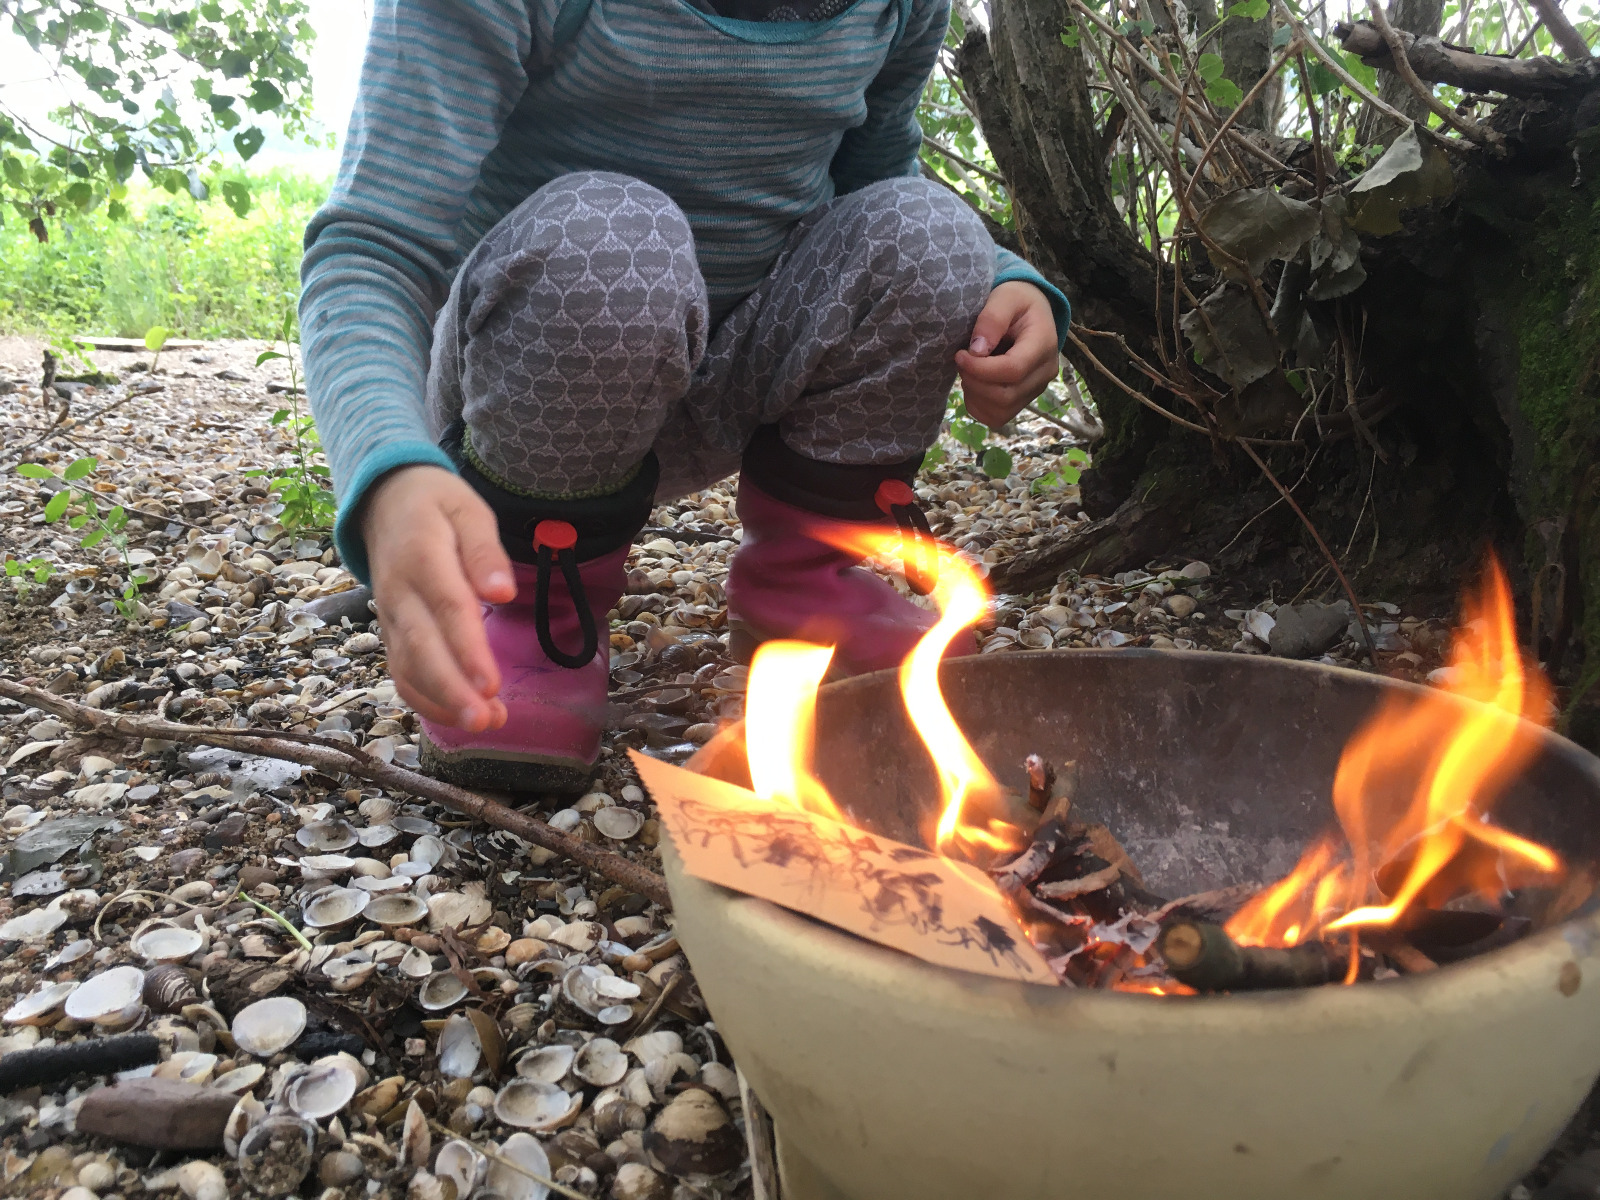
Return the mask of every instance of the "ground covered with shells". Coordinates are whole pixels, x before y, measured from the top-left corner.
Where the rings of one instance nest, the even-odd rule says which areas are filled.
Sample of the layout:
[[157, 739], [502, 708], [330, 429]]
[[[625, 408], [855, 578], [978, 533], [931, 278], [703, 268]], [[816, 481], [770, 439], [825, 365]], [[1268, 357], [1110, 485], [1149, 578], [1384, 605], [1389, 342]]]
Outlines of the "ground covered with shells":
[[[0, 1186], [7, 1195], [51, 1197], [286, 1195], [345, 1197], [543, 1197], [549, 1178], [568, 1194], [632, 1199], [753, 1196], [739, 1077], [673, 938], [671, 913], [556, 856], [432, 806], [278, 761], [84, 734], [39, 711], [0, 699]], [[101, 380], [39, 389], [39, 342], [0, 338], [0, 556], [17, 566], [0, 583], [0, 674], [97, 707], [214, 725], [330, 735], [414, 768], [417, 723], [386, 675], [378, 618], [323, 534], [285, 529], [257, 470], [294, 461], [290, 424], [270, 424], [291, 380], [284, 360], [255, 365], [263, 343], [233, 342], [92, 355]], [[744, 670], [727, 656], [722, 580], [739, 532], [729, 485], [657, 509], [632, 558], [629, 591], [612, 616], [613, 700], [601, 772], [582, 799], [525, 796], [553, 826], [657, 868], [658, 826], [624, 756], [633, 747], [679, 762], [741, 710]], [[1293, 593], [1245, 596], [1221, 565], [1175, 560], [1109, 579], [1064, 573], [1051, 591], [996, 598], [980, 630], [983, 653], [1067, 646], [1146, 646], [1362, 661], [1350, 609]], [[1080, 515], [1074, 490], [1054, 474], [1071, 438], [1060, 426], [1028, 417], [1008, 443], [1015, 473], [994, 481], [955, 443], [920, 489], [935, 530], [979, 562], [996, 563]], [[1379, 601], [1366, 614], [1390, 672], [1421, 680], [1440, 668], [1449, 613], [1406, 613]], [[126, 545], [82, 546], [76, 501], [50, 522], [45, 508], [62, 483], [18, 474], [19, 458], [60, 473], [85, 456], [99, 465], [70, 486], [129, 513]], [[154, 1035], [160, 1060], [119, 1105], [98, 1089], [130, 1036]], [[45, 1047], [79, 1048], [76, 1070], [6, 1090], [7, 1068]], [[1588, 1106], [1530, 1186], [1595, 1140]]]

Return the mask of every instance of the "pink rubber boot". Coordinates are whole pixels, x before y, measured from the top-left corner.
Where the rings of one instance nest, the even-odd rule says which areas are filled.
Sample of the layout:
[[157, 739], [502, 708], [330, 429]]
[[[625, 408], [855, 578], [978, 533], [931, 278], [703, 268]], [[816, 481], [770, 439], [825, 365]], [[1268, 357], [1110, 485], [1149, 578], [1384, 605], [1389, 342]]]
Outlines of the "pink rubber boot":
[[[475, 734], [423, 720], [420, 757], [429, 772], [464, 786], [503, 790], [571, 793], [585, 790], [599, 753], [609, 678], [609, 612], [624, 591], [628, 545], [580, 564], [573, 555], [576, 533], [566, 522], [548, 521], [539, 524], [533, 543], [539, 548], [540, 564], [512, 563], [519, 592], [513, 602], [485, 607], [485, 629], [502, 678], [499, 695], [508, 713], [502, 728]], [[541, 572], [549, 589], [545, 605], [538, 599]], [[584, 605], [573, 603], [574, 590], [582, 593]]]
[[[748, 469], [738, 481], [737, 507], [744, 538], [731, 560], [726, 586], [732, 656], [747, 663], [760, 643], [779, 637], [837, 646], [832, 673], [833, 678], [899, 666], [921, 637], [938, 621], [937, 613], [915, 605], [859, 563], [860, 557], [836, 547], [825, 536], [829, 527], [845, 528], [861, 524], [821, 515], [777, 500], [752, 482]], [[946, 655], [957, 656], [975, 651], [970, 637], [958, 637]], [[898, 485], [909, 497], [909, 487]]]

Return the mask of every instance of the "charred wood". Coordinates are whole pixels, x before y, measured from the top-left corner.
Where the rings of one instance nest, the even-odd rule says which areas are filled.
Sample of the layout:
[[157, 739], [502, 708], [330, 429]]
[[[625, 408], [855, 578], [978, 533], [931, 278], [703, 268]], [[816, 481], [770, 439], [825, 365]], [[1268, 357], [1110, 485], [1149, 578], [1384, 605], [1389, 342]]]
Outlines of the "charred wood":
[[1346, 968], [1344, 953], [1321, 942], [1310, 942], [1288, 948], [1241, 946], [1220, 925], [1186, 920], [1172, 920], [1164, 924], [1155, 946], [1172, 977], [1201, 992], [1247, 991], [1319, 986], [1342, 978]]

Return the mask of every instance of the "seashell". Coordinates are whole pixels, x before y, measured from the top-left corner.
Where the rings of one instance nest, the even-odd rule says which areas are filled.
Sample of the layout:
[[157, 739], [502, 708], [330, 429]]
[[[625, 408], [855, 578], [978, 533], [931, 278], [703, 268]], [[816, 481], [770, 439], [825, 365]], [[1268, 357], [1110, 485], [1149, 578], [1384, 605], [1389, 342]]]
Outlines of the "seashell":
[[[594, 1125], [596, 1133], [605, 1142], [614, 1141], [629, 1130], [643, 1130], [648, 1122], [646, 1111], [641, 1107], [613, 1092], [608, 1092], [596, 1097], [594, 1108]], [[603, 1099], [602, 1096], [611, 1096], [611, 1099]]]
[[516, 1128], [546, 1131], [560, 1127], [571, 1119], [581, 1105], [581, 1096], [571, 1095], [558, 1086], [518, 1075], [507, 1083], [497, 1095], [493, 1110], [502, 1123]]
[[425, 978], [433, 973], [432, 957], [417, 946], [411, 946], [399, 962], [400, 973], [414, 979]]
[[307, 1017], [305, 1005], [294, 997], [271, 996], [246, 1006], [234, 1015], [231, 1030], [236, 1044], [245, 1052], [264, 1058], [268, 1058], [292, 1045], [304, 1031]]
[[447, 970], [437, 972], [428, 978], [423, 984], [418, 993], [418, 1004], [428, 1011], [441, 1011], [455, 1005], [468, 994], [469, 989], [452, 971]]
[[654, 1061], [644, 1067], [644, 1077], [655, 1100], [659, 1102], [666, 1100], [669, 1087], [680, 1079], [690, 1079], [697, 1075], [699, 1066], [693, 1058], [685, 1053], [680, 1052]]
[[0, 941], [41, 941], [47, 939], [69, 919], [69, 914], [56, 903], [48, 905], [11, 918], [0, 925]]
[[434, 1163], [434, 1174], [454, 1182], [457, 1197], [464, 1198], [472, 1194], [483, 1179], [487, 1168], [487, 1159], [470, 1143], [457, 1139], [453, 1139], [440, 1148]]
[[130, 941], [130, 949], [147, 962], [156, 965], [171, 964], [183, 961], [202, 950], [207, 940], [204, 935], [195, 930], [158, 922], [146, 924]]
[[491, 901], [480, 892], [442, 892], [428, 897], [429, 929], [434, 931], [479, 925], [488, 920], [493, 910]]
[[81, 960], [89, 955], [95, 948], [94, 943], [87, 939], [77, 939], [64, 947], [51, 957], [44, 965], [44, 970], [48, 972]]
[[13, 1003], [0, 1018], [7, 1025], [39, 1026], [53, 1024], [60, 1018], [63, 1005], [79, 985], [74, 982], [44, 984]]
[[175, 965], [161, 963], [145, 973], [142, 996], [144, 1003], [157, 1013], [177, 1013], [185, 1006], [199, 1000], [199, 995], [187, 972]]
[[597, 1021], [604, 1025], [613, 1026], [625, 1024], [631, 1020], [634, 1014], [631, 1005], [619, 1004], [608, 1005], [595, 1014]]
[[358, 811], [370, 822], [374, 824], [387, 823], [399, 810], [399, 805], [389, 797], [379, 795], [362, 798], [358, 806]]
[[322, 971], [336, 992], [344, 993], [352, 991], [366, 983], [376, 973], [377, 963], [369, 959], [357, 959], [352, 956], [343, 956], [330, 959], [322, 964]]
[[354, 1098], [353, 1103], [355, 1110], [364, 1115], [380, 1117], [395, 1107], [399, 1100], [404, 1078], [400, 1076], [392, 1076], [382, 1080], [357, 1094]]
[[284, 1091], [284, 1100], [288, 1107], [299, 1116], [313, 1120], [321, 1120], [342, 1110], [356, 1094], [360, 1080], [348, 1064], [337, 1056], [319, 1060], [295, 1078]]
[[699, 1081], [713, 1090], [726, 1102], [740, 1097], [740, 1087], [737, 1073], [725, 1064], [718, 1062], [707, 1062], [700, 1068]]
[[172, 1079], [191, 1084], [203, 1085], [210, 1081], [218, 1060], [218, 1055], [196, 1051], [186, 1051], [173, 1054], [166, 1062], [158, 1065], [152, 1073], [155, 1077]]
[[645, 1134], [645, 1148], [672, 1175], [706, 1174], [719, 1175], [734, 1169], [744, 1157], [744, 1140], [717, 1099], [704, 1089], [692, 1088], [677, 1095], [660, 1113]]
[[367, 906], [364, 914], [366, 919], [386, 928], [394, 928], [413, 925], [429, 916], [429, 905], [415, 896], [395, 894], [374, 897]]
[[630, 1160], [621, 1163], [618, 1167], [609, 1192], [610, 1200], [666, 1200], [672, 1193], [665, 1178], [653, 1169], [641, 1162]]
[[302, 846], [319, 854], [333, 854], [356, 845], [359, 839], [357, 831], [345, 820], [336, 818], [303, 825], [296, 833], [296, 840]]
[[492, 925], [476, 938], [476, 948], [481, 953], [491, 955], [498, 954], [503, 951], [510, 945], [511, 937], [506, 931]]
[[567, 1076], [573, 1065], [577, 1052], [574, 1047], [558, 1043], [530, 1050], [518, 1057], [516, 1069], [519, 1076], [557, 1085]]
[[599, 808], [591, 818], [595, 829], [604, 836], [612, 840], [625, 841], [635, 836], [644, 825], [644, 817], [634, 810], [617, 806]]
[[137, 967], [119, 966], [92, 977], [80, 985], [64, 1002], [64, 1014], [75, 1020], [110, 1028], [119, 1028], [134, 1023], [144, 1011], [142, 996], [145, 974]]
[[504, 1041], [497, 1022], [488, 1012], [480, 1009], [467, 1009], [462, 1012], [473, 1025], [476, 1032], [485, 1064], [492, 1075], [498, 1075], [503, 1057]]
[[571, 968], [562, 978], [562, 996], [580, 1010], [609, 1024], [619, 1023], [627, 1017], [608, 1019], [602, 1016], [605, 1010], [628, 1006], [622, 1002], [637, 999], [641, 993], [639, 985], [604, 972], [595, 966], [582, 965]]
[[248, 1132], [267, 1115], [267, 1107], [247, 1094], [243, 1094], [235, 1105], [224, 1127], [223, 1148], [230, 1157], [237, 1157], [241, 1142]]
[[260, 1064], [253, 1063], [227, 1072], [211, 1081], [211, 1089], [237, 1095], [241, 1095], [252, 1090], [266, 1074], [266, 1068]]
[[355, 860], [341, 854], [330, 853], [303, 856], [296, 862], [305, 875], [334, 876], [348, 874], [355, 866]]
[[399, 831], [389, 824], [383, 823], [364, 828], [358, 831], [358, 840], [361, 846], [368, 848], [378, 848], [394, 842], [400, 835]]
[[445, 854], [445, 845], [439, 838], [431, 836], [417, 838], [408, 852], [409, 863], [425, 865], [430, 868], [438, 864]]
[[425, 818], [412, 815], [402, 815], [392, 819], [391, 823], [399, 830], [404, 833], [416, 836], [437, 836], [441, 828], [437, 824]]
[[425, 1167], [431, 1155], [431, 1136], [426, 1118], [415, 1098], [408, 1103], [402, 1130], [399, 1158], [400, 1165], [420, 1169]]
[[440, 1032], [438, 1042], [438, 1058], [440, 1073], [453, 1078], [469, 1078], [477, 1069], [480, 1061], [484, 1056], [478, 1025], [464, 1012], [458, 1012], [446, 1021]]
[[668, 1030], [662, 1030], [640, 1035], [625, 1043], [624, 1049], [634, 1056], [641, 1064], [647, 1066], [653, 1061], [683, 1052], [683, 1039], [678, 1033]]
[[[552, 1173], [549, 1158], [543, 1146], [537, 1138], [525, 1133], [516, 1133], [507, 1138], [500, 1148], [497, 1157], [508, 1162], [491, 1161], [485, 1175], [485, 1190], [492, 1192], [503, 1200], [544, 1200], [549, 1194], [549, 1188], [538, 1180], [550, 1178]], [[516, 1166], [525, 1168], [526, 1172], [517, 1170]]]
[[379, 878], [372, 876], [356, 876], [350, 880], [350, 886], [365, 891], [374, 896], [397, 894], [409, 891], [415, 883], [412, 879], [396, 874], [392, 874], [386, 878]]
[[194, 1159], [143, 1179], [144, 1189], [153, 1192], [175, 1188], [180, 1189], [187, 1200], [228, 1200], [228, 1188], [222, 1171], [213, 1163], [200, 1159]]
[[540, 1008], [530, 1003], [522, 1003], [513, 1006], [503, 1014], [503, 1019], [507, 1027], [517, 1034], [528, 1035], [542, 1018], [542, 1012]]
[[323, 619], [303, 609], [296, 609], [288, 614], [288, 624], [291, 628], [303, 630], [313, 630], [324, 627], [326, 623]]
[[302, 919], [307, 926], [318, 929], [331, 929], [340, 927], [354, 920], [362, 914], [371, 900], [371, 894], [363, 890], [350, 888], [330, 888], [321, 892], [304, 907]]
[[317, 1127], [303, 1118], [286, 1113], [281, 1113], [264, 1118], [253, 1125], [239, 1141], [237, 1164], [242, 1179], [253, 1190], [266, 1196], [284, 1196], [297, 1190], [313, 1165], [317, 1134]]
[[572, 1070], [574, 1075], [586, 1082], [598, 1087], [607, 1087], [620, 1082], [629, 1070], [628, 1057], [619, 1045], [610, 1038], [597, 1037], [590, 1040], [576, 1055]]
[[354, 876], [362, 878], [386, 879], [390, 877], [392, 872], [388, 864], [374, 858], [366, 857], [358, 857], [352, 860], [351, 872]]
[[546, 940], [579, 953], [583, 953], [593, 948], [604, 935], [604, 929], [597, 922], [585, 921], [573, 921], [552, 932]]

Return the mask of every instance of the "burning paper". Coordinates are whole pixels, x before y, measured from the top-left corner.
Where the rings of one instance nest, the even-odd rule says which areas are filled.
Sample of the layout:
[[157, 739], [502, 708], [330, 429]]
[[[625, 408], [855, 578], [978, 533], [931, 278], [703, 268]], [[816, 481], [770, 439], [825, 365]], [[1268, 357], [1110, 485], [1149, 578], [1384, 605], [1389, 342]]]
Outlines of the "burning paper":
[[750, 791], [634, 753], [633, 760], [687, 871], [696, 877], [764, 899], [937, 965], [1003, 978], [1055, 985], [1056, 978], [1043, 957], [1029, 942], [994, 884], [974, 867], [843, 824], [818, 813], [761, 799]]

